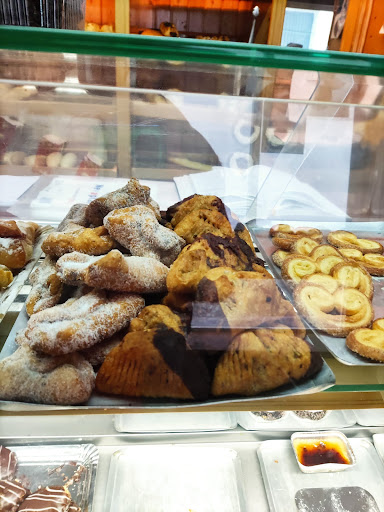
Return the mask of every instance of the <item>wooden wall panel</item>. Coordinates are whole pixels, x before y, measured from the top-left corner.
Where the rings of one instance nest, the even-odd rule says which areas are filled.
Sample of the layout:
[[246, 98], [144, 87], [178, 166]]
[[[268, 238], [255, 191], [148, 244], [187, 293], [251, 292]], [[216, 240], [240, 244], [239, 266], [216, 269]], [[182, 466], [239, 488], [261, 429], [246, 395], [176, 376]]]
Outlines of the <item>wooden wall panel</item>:
[[368, 27], [366, 35], [365, 43], [363, 47], [363, 52], [367, 53], [384, 55], [384, 34], [379, 32], [384, 25], [384, 0], [374, 0]]

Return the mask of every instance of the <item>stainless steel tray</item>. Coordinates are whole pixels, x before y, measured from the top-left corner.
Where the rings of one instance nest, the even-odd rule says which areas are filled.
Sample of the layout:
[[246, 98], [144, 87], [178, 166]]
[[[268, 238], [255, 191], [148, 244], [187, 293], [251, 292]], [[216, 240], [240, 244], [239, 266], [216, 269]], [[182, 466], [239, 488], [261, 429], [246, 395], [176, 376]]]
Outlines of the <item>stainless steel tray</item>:
[[146, 446], [142, 445], [127, 448], [114, 453], [111, 462], [103, 511], [124, 512], [179, 512], [183, 511], [206, 512], [218, 511], [225, 512], [246, 512], [246, 506], [241, 465], [236, 451], [224, 448], [207, 448], [191, 446], [164, 445], [160, 446]]
[[324, 417], [318, 420], [300, 418], [292, 411], [284, 411], [283, 417], [275, 420], [267, 420], [248, 411], [240, 412], [236, 413], [238, 424], [247, 430], [278, 431], [296, 431], [341, 429], [355, 425], [356, 419], [353, 411], [343, 410], [337, 410], [333, 411], [327, 411]]
[[[192, 408], [202, 405], [231, 403], [236, 402], [246, 403], [256, 400], [263, 400], [301, 394], [309, 394], [326, 390], [334, 385], [336, 381], [333, 372], [324, 361], [322, 368], [319, 373], [312, 378], [292, 385], [287, 385], [271, 391], [263, 393], [253, 397], [230, 397], [211, 399], [202, 402], [194, 401], [163, 399], [135, 398], [123, 398], [104, 395], [94, 392], [89, 400], [86, 404], [78, 406], [53, 406], [20, 402], [0, 401], [0, 410], [17, 411], [22, 411], [42, 409], [47, 410], [80, 409], [97, 409], [114, 408], [125, 409], [130, 408], [143, 409], [160, 408], [164, 409], [171, 408], [183, 408], [188, 407]], [[24, 306], [17, 319], [0, 354], [0, 360], [12, 354], [17, 348], [15, 341], [15, 337], [17, 332], [25, 327], [28, 321], [28, 316]]]
[[41, 246], [46, 237], [54, 229], [50, 226], [46, 226], [39, 229], [34, 246], [32, 257], [25, 267], [16, 274], [14, 275], [14, 279], [8, 287], [0, 291], [0, 323], [11, 305], [15, 300], [22, 287], [27, 280], [30, 274], [34, 268], [42, 253]]
[[[382, 366], [383, 363], [371, 361], [358, 355], [354, 352], [348, 349], [345, 342], [345, 338], [338, 338], [330, 336], [323, 332], [316, 329], [304, 319], [303, 320], [307, 328], [311, 330], [314, 334], [334, 357], [343, 364], [353, 366]], [[281, 271], [279, 267], [275, 265], [272, 259], [272, 254], [278, 248], [272, 244], [272, 240], [269, 235], [269, 228], [249, 228], [253, 238], [260, 252], [265, 260], [279, 287], [285, 296], [292, 302], [292, 294], [290, 289], [286, 282], [281, 278]], [[373, 303], [375, 318], [384, 317], [384, 278], [372, 277], [374, 288], [374, 292]], [[360, 236], [364, 236], [368, 238], [373, 238], [372, 233], [359, 233], [351, 226], [349, 229]], [[341, 229], [348, 229], [344, 225]], [[382, 237], [376, 237], [379, 241]], [[322, 230], [324, 234], [328, 231]]]
[[99, 456], [98, 448], [91, 444], [65, 445], [42, 445], [34, 446], [6, 446], [16, 453], [18, 462], [16, 476], [19, 481], [33, 492], [40, 487], [53, 486], [62, 486], [67, 484], [73, 500], [85, 511], [91, 512], [94, 493], [96, 474]]
[[372, 495], [380, 510], [384, 510], [384, 465], [371, 442], [365, 439], [349, 439], [356, 458], [356, 465], [341, 472], [319, 473], [302, 473], [299, 468], [290, 441], [286, 440], [272, 441], [264, 441], [258, 449], [258, 455], [271, 512], [297, 512], [295, 501], [296, 493], [302, 489], [317, 488], [324, 488], [361, 487]]
[[376, 409], [356, 410], [354, 411], [356, 418], [357, 423], [362, 426], [374, 427], [377, 426], [384, 426], [384, 408], [382, 409]]

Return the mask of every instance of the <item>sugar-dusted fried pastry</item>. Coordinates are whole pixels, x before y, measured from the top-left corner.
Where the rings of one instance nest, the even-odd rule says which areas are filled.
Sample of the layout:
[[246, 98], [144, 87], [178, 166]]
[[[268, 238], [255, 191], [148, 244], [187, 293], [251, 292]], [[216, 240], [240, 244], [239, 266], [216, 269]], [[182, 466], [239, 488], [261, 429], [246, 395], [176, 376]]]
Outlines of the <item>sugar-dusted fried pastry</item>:
[[338, 288], [333, 294], [321, 286], [307, 281], [303, 281], [294, 289], [294, 302], [299, 312], [316, 328], [324, 331], [333, 336], [340, 337], [345, 337], [348, 333], [357, 328], [366, 327], [371, 324], [373, 317], [373, 311], [371, 303], [367, 296], [353, 288]]
[[362, 292], [371, 300], [373, 296], [373, 286], [372, 279], [369, 273], [357, 263], [352, 261], [347, 261], [345, 262], [339, 263], [332, 268], [331, 276], [337, 280], [342, 286], [354, 288]]
[[14, 480], [12, 481], [4, 479], [2, 481], [0, 478], [0, 510], [3, 512], [17, 512], [19, 509], [20, 504], [21, 504], [29, 493], [29, 490], [22, 486], [18, 481]]
[[19, 345], [26, 345], [37, 351], [52, 355], [60, 355], [86, 349], [111, 336], [118, 331], [128, 326], [130, 321], [139, 313], [144, 306], [144, 298], [134, 294], [113, 293], [108, 295], [102, 291], [94, 291], [75, 299], [70, 299], [64, 303], [34, 314], [29, 320], [26, 328], [17, 334], [16, 341]]
[[124, 187], [92, 201], [88, 206], [86, 212], [86, 219], [89, 224], [95, 226], [102, 226], [104, 217], [110, 212], [116, 209], [125, 208], [140, 204], [147, 205], [152, 208], [160, 219], [160, 214], [157, 203], [151, 200], [149, 187], [141, 185], [136, 178], [131, 178]]
[[13, 280], [13, 276], [12, 272], [9, 268], [4, 265], [0, 265], [0, 288], [5, 288], [11, 284]]
[[307, 276], [315, 273], [319, 270], [316, 262], [307, 256], [294, 254], [290, 256], [285, 259], [281, 268], [281, 274], [283, 278], [288, 281], [294, 285], [298, 284], [304, 276]]
[[155, 305], [146, 306], [136, 318], [132, 319], [128, 330], [131, 332], [148, 330], [156, 328], [160, 326], [166, 327], [182, 334], [183, 334], [183, 326], [181, 318], [168, 307], [160, 304], [153, 304]]
[[107, 229], [102, 226], [95, 228], [82, 228], [70, 231], [56, 232], [49, 234], [42, 244], [42, 249], [47, 255], [58, 258], [67, 253], [75, 252], [75, 251], [91, 255], [99, 255], [107, 253], [116, 246], [114, 241], [108, 234]]
[[332, 246], [326, 244], [322, 244], [315, 247], [314, 248], [309, 255], [310, 257], [316, 261], [320, 258], [322, 257], [329, 256], [340, 256], [340, 252], [335, 248]]
[[311, 238], [303, 236], [294, 242], [291, 247], [290, 251], [293, 253], [302, 254], [300, 255], [310, 256], [310, 254], [313, 250], [315, 247], [319, 246], [319, 243], [315, 240]]
[[26, 301], [26, 310], [29, 316], [33, 314], [58, 304], [63, 291], [63, 284], [57, 274], [55, 261], [51, 257], [47, 256], [39, 267], [33, 271], [29, 279], [32, 285], [32, 289]]
[[31, 512], [68, 512], [71, 501], [71, 496], [69, 491], [63, 487], [53, 486], [40, 489], [29, 495], [22, 504], [18, 511]]
[[193, 243], [199, 237], [207, 233], [223, 237], [228, 237], [232, 238], [235, 234], [230, 222], [226, 216], [216, 210], [201, 209], [197, 210], [194, 210], [187, 215], [178, 223], [174, 229], [176, 233], [180, 236], [189, 244]]
[[380, 254], [371, 253], [363, 254], [363, 258], [361, 260], [357, 260], [359, 264], [365, 268], [371, 275], [375, 276], [384, 277], [384, 256]]
[[4, 265], [10, 269], [22, 269], [31, 258], [33, 253], [33, 246], [38, 228], [39, 226], [33, 222], [11, 221], [0, 221], [0, 232], [2, 233], [0, 236], [0, 264]]
[[384, 248], [379, 242], [372, 240], [367, 239], [359, 238], [354, 234], [347, 231], [340, 230], [338, 231], [334, 231], [329, 233], [327, 237], [328, 242], [332, 245], [339, 248], [345, 248], [356, 249], [360, 250], [363, 254], [368, 253], [374, 253], [383, 254]]
[[285, 259], [290, 256], [292, 255], [292, 253], [288, 251], [285, 251], [281, 249], [277, 249], [277, 250], [273, 252], [272, 257], [273, 262], [279, 267], [281, 268]]
[[0, 361], [0, 399], [5, 400], [25, 401], [46, 404], [70, 405], [86, 402], [89, 398], [94, 387], [95, 375], [91, 365], [80, 355], [76, 353], [58, 357], [54, 357], [41, 354], [37, 355], [33, 350], [26, 346], [22, 346], [10, 356]]
[[15, 475], [17, 464], [17, 458], [15, 453], [4, 446], [0, 444], [0, 480], [7, 479], [12, 479]]
[[0, 238], [16, 238], [25, 240], [26, 239], [32, 242], [34, 241], [36, 234], [39, 225], [33, 222], [29, 222], [10, 220], [0, 220]]
[[335, 278], [328, 274], [324, 274], [320, 272], [307, 276], [303, 277], [301, 282], [307, 282], [321, 286], [327, 290], [332, 294], [339, 288], [340, 284]]
[[271, 227], [269, 233], [271, 237], [283, 237], [287, 235], [291, 235], [299, 237], [308, 237], [312, 238], [320, 243], [322, 239], [322, 232], [316, 228], [308, 227], [301, 227], [293, 228], [289, 225], [285, 224], [278, 224]]
[[376, 329], [384, 331], [384, 318], [379, 318], [374, 321], [372, 325], [372, 329]]
[[230, 395], [234, 394], [239, 395], [251, 396], [301, 379], [309, 370], [311, 362], [311, 353], [308, 344], [301, 339], [287, 333], [287, 331], [270, 329], [259, 329], [255, 331], [246, 331], [236, 336], [232, 342], [228, 350], [221, 358], [216, 367], [211, 391], [214, 396]]
[[362, 356], [372, 360], [379, 361], [384, 363], [384, 330], [375, 328], [371, 328], [373, 329], [365, 328], [356, 329], [347, 335], [346, 344], [348, 348]]
[[112, 250], [107, 255], [99, 256], [90, 256], [76, 252], [64, 255], [58, 261], [56, 266], [59, 277], [64, 283], [75, 285], [85, 284], [91, 287], [116, 291], [138, 293], [162, 293], [166, 291], [166, 280], [169, 269], [159, 261], [151, 258], [132, 256], [125, 256], [117, 250]]
[[79, 203], [80, 204], [74, 204], [59, 225], [57, 230], [60, 232], [66, 231], [68, 224], [76, 224], [80, 227], [90, 227], [86, 217], [86, 212], [88, 205]]
[[229, 267], [238, 270], [254, 270], [264, 272], [268, 277], [269, 275], [261, 266], [263, 263], [243, 240], [238, 237], [230, 238], [225, 238], [207, 233], [193, 243], [185, 247], [170, 268], [167, 279], [167, 287], [170, 292], [184, 295], [194, 293], [198, 284], [204, 275], [212, 268], [223, 266]]
[[106, 339], [101, 341], [87, 349], [83, 350], [79, 352], [94, 368], [102, 364], [110, 351], [121, 343], [126, 333], [126, 329], [124, 329]]
[[316, 261], [317, 266], [318, 264], [319, 271], [325, 274], [331, 274], [333, 268], [338, 264], [344, 262], [344, 258], [342, 256], [338, 255], [327, 255], [329, 256], [325, 256], [319, 257]]
[[171, 222], [172, 227], [176, 227], [181, 220], [193, 211], [201, 209], [217, 211], [226, 216], [226, 208], [222, 200], [215, 196], [211, 195], [200, 195], [196, 194], [186, 198], [178, 203], [168, 208], [166, 215], [166, 220]]
[[[358, 261], [363, 260], [363, 253], [358, 249], [351, 249], [339, 248], [338, 250], [339, 252], [344, 258]], [[327, 246], [330, 247], [332, 246]]]
[[205, 363], [198, 353], [191, 350], [187, 345], [184, 336], [170, 329], [158, 329], [132, 332], [128, 333], [121, 344], [110, 352], [97, 374], [96, 389], [101, 392], [129, 396], [144, 397], [162, 397], [203, 400], [208, 397], [210, 385], [210, 379]]
[[137, 205], [132, 207], [115, 210], [109, 213], [104, 219], [104, 224], [111, 236], [116, 240], [124, 247], [128, 249], [133, 256], [140, 256], [152, 258], [160, 261], [167, 266], [171, 265], [177, 257], [185, 245], [185, 240], [171, 230], [159, 224], [152, 209], [143, 205]]

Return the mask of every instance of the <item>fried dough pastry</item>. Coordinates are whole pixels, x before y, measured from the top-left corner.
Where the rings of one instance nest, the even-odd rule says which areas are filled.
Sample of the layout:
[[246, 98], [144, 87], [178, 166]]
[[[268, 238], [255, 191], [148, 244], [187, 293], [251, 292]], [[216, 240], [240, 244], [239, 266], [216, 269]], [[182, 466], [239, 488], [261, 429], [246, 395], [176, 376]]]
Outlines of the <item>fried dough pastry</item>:
[[170, 266], [175, 260], [185, 245], [185, 240], [171, 230], [159, 224], [153, 211], [145, 205], [138, 205], [132, 207], [111, 211], [104, 219], [104, 224], [111, 236], [116, 240], [124, 247], [129, 250], [132, 255], [153, 258], [160, 261], [167, 266]]
[[291, 249], [290, 248], [291, 253], [302, 254], [300, 255], [310, 256], [310, 254], [315, 247], [319, 246], [319, 243], [315, 240], [308, 237], [301, 237], [292, 244]]
[[86, 217], [86, 212], [88, 205], [79, 203], [78, 204], [74, 204], [59, 225], [57, 230], [60, 232], [66, 231], [68, 224], [76, 224], [80, 227], [90, 227]]
[[340, 283], [334, 278], [330, 274], [316, 273], [311, 275], [303, 277], [301, 282], [305, 282], [321, 286], [333, 294], [339, 287]]
[[177, 226], [179, 222], [193, 211], [202, 209], [209, 210], [214, 210], [219, 212], [226, 217], [226, 208], [222, 200], [215, 196], [211, 195], [200, 195], [196, 194], [191, 196], [190, 196], [168, 208], [166, 215], [166, 220], [171, 223], [172, 227]]
[[95, 375], [91, 365], [80, 355], [76, 353], [58, 357], [37, 354], [27, 346], [22, 346], [10, 356], [0, 361], [0, 399], [33, 402], [45, 404], [72, 405], [86, 402], [89, 398], [94, 387]]
[[100, 226], [103, 224], [103, 220], [106, 215], [113, 210], [118, 209], [125, 208], [140, 204], [146, 205], [155, 210], [156, 218], [160, 218], [159, 206], [150, 197], [150, 188], [146, 186], [141, 185], [136, 178], [131, 178], [124, 187], [96, 199], [89, 204], [86, 211], [86, 219], [89, 225]]
[[230, 222], [226, 216], [215, 210], [200, 209], [198, 210], [194, 210], [183, 218], [173, 230], [189, 244], [193, 243], [196, 239], [205, 234], [208, 233], [219, 236], [232, 238], [235, 234]]
[[94, 291], [75, 299], [70, 299], [64, 303], [34, 314], [29, 320], [26, 328], [17, 334], [16, 341], [19, 345], [28, 345], [34, 350], [52, 355], [60, 355], [86, 349], [107, 338], [129, 325], [130, 321], [139, 313], [144, 306], [144, 299], [138, 295], [117, 293], [107, 295], [104, 291]]
[[280, 269], [283, 264], [284, 260], [288, 257], [292, 255], [292, 253], [281, 249], [277, 249], [277, 250], [273, 252], [272, 257], [273, 262], [274, 262]]
[[269, 276], [262, 266], [263, 262], [259, 259], [245, 242], [238, 237], [230, 238], [223, 238], [209, 233], [204, 235], [193, 243], [185, 247], [170, 268], [167, 279], [167, 287], [170, 292], [184, 295], [187, 294], [193, 294], [196, 290], [198, 284], [204, 275], [212, 268], [223, 266], [229, 267], [238, 270], [254, 270], [262, 272]]
[[316, 261], [320, 258], [322, 257], [329, 256], [340, 256], [340, 252], [337, 249], [332, 246], [324, 244], [322, 244], [315, 247], [314, 248], [309, 255], [310, 257]]
[[372, 279], [369, 273], [357, 263], [352, 261], [339, 263], [332, 268], [331, 275], [334, 278], [343, 286], [357, 289], [367, 296], [371, 300], [373, 296], [373, 286]]
[[307, 343], [301, 339], [281, 330], [265, 329], [259, 329], [255, 331], [246, 331], [235, 337], [228, 350], [220, 359], [215, 370], [211, 393], [215, 396], [232, 395], [232, 394], [250, 396], [273, 389], [300, 379], [306, 374], [310, 367], [311, 361], [311, 352]]
[[309, 257], [302, 255], [291, 255], [285, 259], [281, 268], [281, 274], [283, 279], [288, 281], [294, 285], [298, 284], [304, 276], [307, 276], [315, 273], [319, 270], [316, 262]]
[[38, 224], [33, 222], [29, 222], [10, 220], [0, 220], [0, 238], [14, 238], [26, 240], [33, 242], [35, 238], [37, 229], [39, 228]]
[[143, 293], [162, 293], [166, 291], [166, 280], [169, 268], [153, 258], [130, 256], [125, 256], [117, 250], [112, 250], [107, 255], [97, 256], [90, 256], [76, 252], [64, 255], [57, 262], [56, 266], [59, 277], [64, 282], [71, 285], [85, 284], [91, 287], [122, 292]]
[[112, 336], [80, 352], [79, 353], [94, 367], [101, 365], [110, 351], [121, 343], [123, 339], [126, 334], [126, 329], [122, 330]]
[[358, 260], [358, 261], [371, 275], [380, 277], [384, 276], [384, 256], [379, 254], [372, 253], [368, 253], [363, 255], [362, 261]]
[[359, 238], [354, 234], [348, 231], [338, 230], [339, 231], [330, 232], [327, 237], [328, 242], [332, 245], [341, 248], [352, 249], [356, 249], [360, 250], [363, 254], [368, 253], [375, 253], [382, 254], [384, 250], [384, 247], [377, 241]]
[[0, 232], [2, 233], [0, 236], [0, 264], [12, 269], [22, 269], [31, 258], [33, 253], [33, 246], [39, 225], [32, 222], [12, 221], [0, 221]]
[[316, 261], [317, 266], [318, 264], [319, 271], [325, 274], [331, 274], [333, 268], [338, 264], [344, 262], [344, 258], [342, 256], [332, 255], [327, 255], [329, 256], [325, 256], [319, 257]]
[[115, 247], [115, 242], [108, 234], [107, 229], [102, 226], [95, 228], [82, 228], [71, 231], [59, 232], [54, 232], [47, 236], [42, 245], [42, 249], [47, 255], [58, 258], [67, 253], [75, 252], [75, 251], [90, 255], [100, 255], [105, 254]]
[[56, 269], [56, 263], [51, 257], [47, 256], [39, 267], [33, 271], [29, 279], [32, 285], [32, 289], [26, 301], [26, 309], [28, 316], [53, 306], [59, 303], [63, 290], [63, 284], [57, 274]]
[[110, 352], [99, 370], [96, 381], [96, 389], [101, 392], [128, 396], [145, 397], [164, 397], [184, 399], [195, 399], [202, 400], [208, 397], [210, 385], [210, 377], [204, 361], [199, 354], [189, 349], [183, 336], [171, 329], [163, 329], [162, 328], [128, 333], [121, 344]]
[[370, 326], [373, 318], [373, 311], [371, 303], [367, 296], [353, 288], [338, 288], [333, 294], [321, 286], [303, 280], [294, 290], [294, 302], [299, 312], [316, 328], [324, 331], [332, 336], [341, 337], [345, 337], [348, 333], [357, 328]]
[[[346, 344], [348, 348], [362, 356], [372, 360], [384, 362], [384, 329], [380, 328], [380, 329], [374, 327], [374, 324], [371, 329], [365, 328], [357, 329], [348, 334], [346, 341]], [[384, 319], [379, 319], [374, 322], [382, 322], [375, 326], [383, 324]]]
[[0, 265], [0, 288], [6, 288], [13, 280], [13, 276], [12, 272], [9, 268], [4, 265]]
[[181, 318], [168, 307], [160, 304], [153, 304], [155, 305], [146, 306], [136, 318], [132, 319], [128, 332], [132, 332], [148, 330], [156, 328], [160, 326], [166, 327], [182, 334], [183, 334], [183, 327]]

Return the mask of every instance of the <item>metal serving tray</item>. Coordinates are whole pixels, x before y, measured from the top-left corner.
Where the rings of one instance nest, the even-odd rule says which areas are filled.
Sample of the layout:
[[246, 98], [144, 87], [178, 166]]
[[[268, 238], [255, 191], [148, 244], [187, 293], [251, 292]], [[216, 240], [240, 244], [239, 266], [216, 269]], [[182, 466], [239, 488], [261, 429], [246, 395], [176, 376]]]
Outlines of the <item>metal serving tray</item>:
[[172, 445], [152, 446], [141, 445], [127, 448], [114, 453], [111, 460], [104, 506], [104, 511], [123, 512], [210, 512], [214, 511], [227, 512], [246, 512], [246, 506], [241, 465], [236, 451], [224, 448], [210, 448]]
[[373, 427], [380, 426], [384, 426], [384, 408], [382, 409], [376, 409], [356, 410], [354, 411], [356, 418], [357, 423], [362, 426]]
[[41, 246], [46, 237], [54, 229], [50, 226], [46, 226], [39, 229], [35, 242], [32, 257], [25, 267], [15, 274], [12, 283], [7, 288], [0, 290], [0, 323], [13, 302], [14, 302], [22, 287], [27, 280], [30, 274], [34, 268], [42, 253]]
[[[245, 403], [257, 400], [263, 400], [301, 394], [309, 394], [326, 390], [335, 384], [335, 377], [328, 365], [324, 361], [321, 371], [311, 379], [291, 385], [287, 385], [271, 391], [263, 393], [253, 397], [239, 397], [212, 398], [205, 401], [194, 401], [163, 399], [137, 398], [123, 398], [104, 395], [94, 392], [89, 400], [86, 404], [78, 406], [53, 406], [20, 402], [0, 401], [0, 410], [19, 411], [35, 410], [40, 409], [52, 410], [75, 409], [93, 409], [118, 408], [122, 409], [133, 408], [145, 409], [158, 408], [181, 408], [220, 403], [221, 404], [237, 402]], [[26, 327], [28, 320], [28, 316], [24, 306], [19, 315], [12, 329], [0, 354], [0, 360], [12, 354], [18, 347], [15, 341], [16, 332]]]
[[33, 492], [40, 487], [68, 485], [73, 501], [77, 503], [83, 511], [91, 512], [95, 486], [96, 474], [99, 456], [98, 448], [91, 444], [65, 445], [41, 445], [35, 446], [6, 446], [15, 452], [18, 460], [16, 476], [19, 481]]
[[260, 416], [248, 411], [240, 412], [236, 413], [238, 424], [247, 430], [276, 431], [288, 431], [313, 430], [320, 430], [339, 429], [355, 425], [356, 421], [354, 413], [348, 410], [335, 410], [333, 411], [327, 411], [324, 417], [318, 420], [300, 418], [292, 411], [284, 411], [283, 417], [275, 420], [264, 419]]
[[[316, 337], [328, 350], [335, 358], [343, 364], [353, 366], [382, 366], [383, 363], [371, 361], [358, 355], [354, 352], [348, 349], [345, 342], [345, 338], [339, 338], [330, 336], [323, 332], [316, 329], [304, 319], [302, 319], [307, 328], [313, 332]], [[282, 279], [280, 268], [273, 263], [272, 256], [273, 252], [279, 248], [273, 245], [271, 237], [269, 235], [269, 229], [253, 227], [249, 229], [259, 250], [276, 280], [277, 284], [285, 296], [292, 302], [292, 293], [286, 282]], [[384, 317], [384, 278], [372, 277], [374, 288], [374, 292], [373, 303], [375, 318]], [[344, 225], [334, 229], [346, 229], [353, 232], [359, 236], [370, 238], [374, 238], [371, 233], [363, 233], [354, 228], [355, 224], [348, 227]], [[384, 241], [380, 235], [374, 239], [383, 242]], [[330, 230], [320, 229], [326, 234]]]
[[372, 495], [380, 511], [384, 511], [384, 465], [371, 442], [365, 439], [354, 439], [349, 439], [353, 451], [356, 457], [356, 465], [341, 472], [319, 473], [302, 473], [299, 468], [290, 441], [285, 440], [271, 441], [266, 441], [262, 443], [258, 451], [258, 455], [271, 512], [297, 512], [295, 497], [298, 492], [304, 489], [318, 488], [323, 489], [353, 487], [360, 487]]

